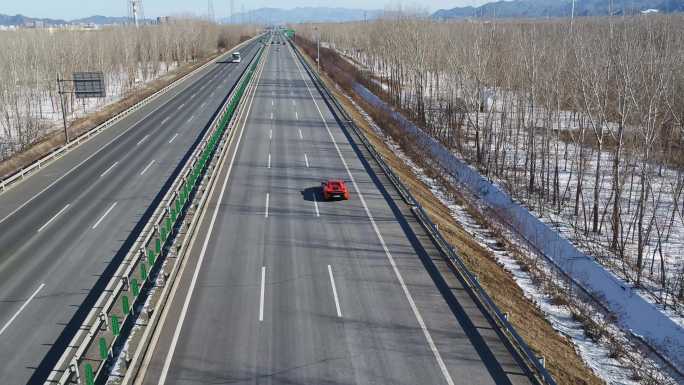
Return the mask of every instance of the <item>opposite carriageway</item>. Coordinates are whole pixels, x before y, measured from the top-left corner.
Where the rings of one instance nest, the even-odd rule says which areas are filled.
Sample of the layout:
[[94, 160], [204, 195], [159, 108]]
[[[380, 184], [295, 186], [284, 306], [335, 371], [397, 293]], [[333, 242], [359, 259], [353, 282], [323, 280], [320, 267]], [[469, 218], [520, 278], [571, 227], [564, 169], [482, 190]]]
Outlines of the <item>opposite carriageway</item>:
[[[97, 298], [136, 234], [151, 214], [150, 210], [160, 198], [164, 189], [174, 178], [179, 166], [197, 144], [219, 106], [228, 94], [249, 61], [237, 65], [219, 60], [210, 64], [170, 91], [122, 119], [98, 135], [37, 172], [25, 181], [0, 195], [0, 291], [4, 300], [0, 309], [0, 337], [3, 347], [0, 351], [0, 369], [3, 384], [42, 383]], [[249, 59], [257, 51], [258, 43], [252, 42], [240, 50]]]

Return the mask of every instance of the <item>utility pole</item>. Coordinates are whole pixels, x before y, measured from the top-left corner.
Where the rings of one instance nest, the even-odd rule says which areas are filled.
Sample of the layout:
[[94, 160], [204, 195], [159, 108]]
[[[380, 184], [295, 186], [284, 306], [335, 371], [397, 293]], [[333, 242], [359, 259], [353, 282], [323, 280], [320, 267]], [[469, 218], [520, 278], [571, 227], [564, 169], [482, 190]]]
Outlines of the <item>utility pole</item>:
[[58, 91], [60, 98], [64, 130], [65, 139], [65, 143], [68, 144], [69, 142], [69, 136], [67, 127], [66, 108], [65, 110], [64, 93], [65, 93], [62, 88], [62, 82], [65, 81], [61, 79], [59, 73], [57, 75]]
[[314, 27], [317, 33], [317, 60], [316, 58], [317, 64], [317, 70], [320, 74], [320, 32], [318, 28], [318, 26], [316, 26]]

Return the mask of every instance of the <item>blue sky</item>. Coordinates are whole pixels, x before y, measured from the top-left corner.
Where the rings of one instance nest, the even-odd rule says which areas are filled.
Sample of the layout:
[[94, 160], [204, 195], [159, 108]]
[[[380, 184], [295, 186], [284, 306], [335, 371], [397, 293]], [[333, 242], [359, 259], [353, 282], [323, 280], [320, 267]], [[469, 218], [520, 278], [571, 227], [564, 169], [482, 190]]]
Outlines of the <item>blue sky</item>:
[[[13, 15], [17, 13], [33, 17], [46, 17], [62, 19], [73, 19], [97, 14], [109, 16], [126, 16], [126, 0], [1, 0], [0, 5], [0, 13]], [[348, 8], [381, 9], [388, 5], [418, 6], [432, 11], [442, 8], [451, 8], [457, 6], [482, 4], [484, 0], [411, 0], [405, 1], [387, 0], [290, 0], [285, 2], [281, 0], [234, 0], [236, 14], [244, 4], [245, 10], [266, 7], [289, 8], [300, 6], [342, 6]], [[144, 13], [146, 17], [183, 13], [206, 14], [207, 0], [143, 0]], [[230, 13], [230, 0], [213, 0], [214, 11], [217, 17], [227, 17]]]

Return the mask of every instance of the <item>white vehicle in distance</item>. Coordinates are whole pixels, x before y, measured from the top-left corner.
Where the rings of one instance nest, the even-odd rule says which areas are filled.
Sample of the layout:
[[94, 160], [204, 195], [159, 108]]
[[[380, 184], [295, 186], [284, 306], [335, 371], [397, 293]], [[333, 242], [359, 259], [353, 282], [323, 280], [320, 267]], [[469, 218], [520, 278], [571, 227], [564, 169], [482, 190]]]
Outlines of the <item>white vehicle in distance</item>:
[[235, 63], [240, 63], [241, 61], [241, 56], [239, 52], [233, 52], [232, 55], [232, 62]]

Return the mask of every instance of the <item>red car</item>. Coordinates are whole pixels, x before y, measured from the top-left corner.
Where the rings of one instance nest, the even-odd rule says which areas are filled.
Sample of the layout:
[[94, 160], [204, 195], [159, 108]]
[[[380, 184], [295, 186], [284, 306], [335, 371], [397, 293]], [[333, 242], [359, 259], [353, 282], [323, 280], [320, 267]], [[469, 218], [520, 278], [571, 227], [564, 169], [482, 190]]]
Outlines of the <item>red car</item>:
[[337, 198], [347, 200], [349, 199], [349, 192], [347, 186], [343, 180], [329, 180], [322, 182], [322, 186], [323, 196], [324, 200], [329, 200]]

